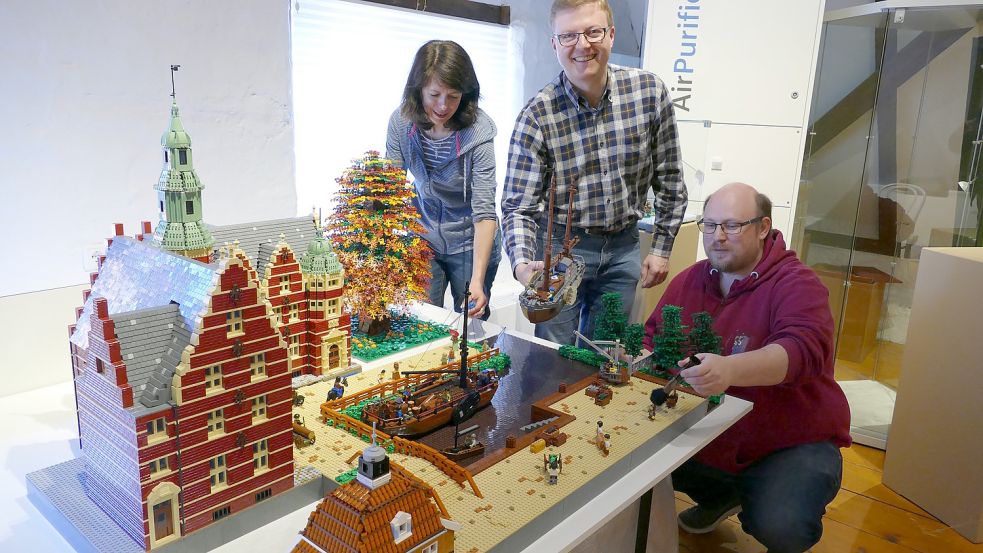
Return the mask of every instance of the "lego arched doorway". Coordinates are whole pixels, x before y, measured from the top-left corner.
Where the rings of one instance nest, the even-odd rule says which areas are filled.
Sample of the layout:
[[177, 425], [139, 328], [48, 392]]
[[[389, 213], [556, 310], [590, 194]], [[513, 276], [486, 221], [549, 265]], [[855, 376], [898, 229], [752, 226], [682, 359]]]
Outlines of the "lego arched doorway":
[[329, 346], [328, 359], [328, 369], [334, 369], [339, 367], [340, 361], [340, 349], [337, 344], [333, 344]]
[[180, 490], [178, 486], [170, 482], [162, 482], [151, 491], [146, 502], [149, 525], [149, 533], [150, 547], [154, 548], [174, 540], [181, 536], [178, 501]]

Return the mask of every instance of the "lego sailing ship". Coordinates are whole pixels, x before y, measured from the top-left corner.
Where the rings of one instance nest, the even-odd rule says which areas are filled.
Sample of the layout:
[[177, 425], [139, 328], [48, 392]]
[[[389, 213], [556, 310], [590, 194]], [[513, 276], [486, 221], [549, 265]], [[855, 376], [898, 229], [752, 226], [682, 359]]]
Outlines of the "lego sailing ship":
[[[460, 348], [460, 367], [455, 369], [442, 369], [426, 371], [407, 371], [402, 375], [423, 374], [432, 375], [413, 388], [406, 387], [399, 397], [375, 402], [362, 407], [362, 420], [368, 424], [376, 424], [380, 430], [390, 435], [409, 437], [423, 435], [449, 424], [459, 423], [490, 403], [498, 389], [498, 377], [494, 370], [479, 371], [471, 370], [468, 365], [467, 324], [467, 309], [462, 312], [463, 327]], [[465, 305], [469, 304], [466, 292]]]
[[583, 257], [575, 255], [571, 251], [580, 238], [571, 238], [573, 198], [577, 190], [575, 183], [568, 186], [568, 201], [563, 249], [554, 259], [552, 255], [552, 237], [556, 191], [555, 172], [550, 179], [549, 198], [544, 248], [543, 270], [535, 273], [519, 297], [519, 303], [525, 317], [532, 323], [536, 324], [550, 320], [559, 314], [565, 304], [573, 304], [576, 300], [578, 289], [586, 268]]

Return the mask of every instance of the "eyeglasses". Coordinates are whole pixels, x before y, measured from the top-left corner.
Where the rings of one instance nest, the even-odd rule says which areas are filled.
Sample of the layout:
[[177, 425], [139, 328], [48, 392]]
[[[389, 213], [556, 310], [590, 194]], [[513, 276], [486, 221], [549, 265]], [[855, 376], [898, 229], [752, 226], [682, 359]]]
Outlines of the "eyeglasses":
[[744, 222], [728, 222], [722, 223], [706, 222], [702, 219], [696, 223], [700, 231], [705, 234], [715, 234], [718, 227], [722, 228], [725, 234], [737, 234], [741, 233], [744, 227], [751, 224], [759, 222], [763, 220], [764, 216], [759, 216]]
[[580, 35], [584, 36], [588, 43], [597, 43], [604, 39], [609, 27], [595, 27], [582, 32], [573, 32], [557, 34], [553, 35], [557, 41], [562, 46], [572, 46], [578, 43]]

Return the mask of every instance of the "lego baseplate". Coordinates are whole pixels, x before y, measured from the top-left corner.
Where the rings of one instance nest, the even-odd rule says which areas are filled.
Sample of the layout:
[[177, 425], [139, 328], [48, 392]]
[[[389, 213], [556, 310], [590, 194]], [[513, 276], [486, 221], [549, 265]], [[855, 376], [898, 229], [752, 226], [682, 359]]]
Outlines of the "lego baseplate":
[[[26, 474], [28, 497], [32, 503], [79, 553], [144, 553], [144, 548], [134, 540], [86, 495], [84, 488], [84, 460], [79, 458]], [[318, 500], [337, 486], [333, 481], [323, 477], [312, 468], [298, 470], [297, 480], [303, 482], [254, 506], [212, 524], [177, 541], [154, 549], [158, 553], [193, 553], [211, 550], [289, 513], [305, 507]]]
[[[615, 387], [611, 402], [601, 407], [576, 386], [597, 370], [560, 357], [556, 350], [512, 334], [499, 337], [495, 344], [512, 357], [513, 369], [500, 382], [500, 395], [477, 419], [485, 421], [477, 434], [488, 443], [492, 455], [501, 450], [507, 433], [517, 433], [518, 443], [529, 443], [515, 429], [529, 421], [532, 402], [539, 403], [538, 409], [549, 408], [570, 421], [559, 429], [570, 436], [563, 446], [546, 448], [544, 452], [561, 454], [564, 465], [557, 484], [549, 485], [543, 466], [543, 452], [531, 453], [528, 447], [516, 447], [500, 459], [473, 476], [484, 498], [478, 498], [470, 488], [462, 488], [428, 461], [396, 453], [390, 457], [435, 488], [455, 521], [464, 526], [456, 535], [455, 551], [465, 553], [522, 551], [556, 524], [581, 507], [705, 416], [709, 406], [705, 399], [684, 392], [674, 410], [661, 410], [654, 421], [648, 418], [649, 393], [662, 383], [633, 377], [625, 386]], [[345, 462], [367, 445], [359, 438], [317, 422], [319, 403], [326, 395], [329, 384], [321, 383], [300, 390], [309, 400], [293, 412], [302, 414], [318, 435], [316, 444], [294, 450], [297, 465], [310, 464], [328, 476], [335, 476], [353, 468]], [[402, 367], [420, 367], [439, 364], [440, 347], [419, 355], [409, 355], [399, 360]], [[377, 370], [352, 377], [347, 393], [354, 393], [378, 383]], [[610, 454], [605, 457], [594, 442], [599, 418], [611, 436]], [[569, 394], [556, 394], [559, 381], [569, 384]], [[565, 377], [546, 367], [571, 367]], [[508, 430], [488, 426], [500, 420], [510, 425]], [[425, 443], [447, 439], [433, 435], [422, 438]]]

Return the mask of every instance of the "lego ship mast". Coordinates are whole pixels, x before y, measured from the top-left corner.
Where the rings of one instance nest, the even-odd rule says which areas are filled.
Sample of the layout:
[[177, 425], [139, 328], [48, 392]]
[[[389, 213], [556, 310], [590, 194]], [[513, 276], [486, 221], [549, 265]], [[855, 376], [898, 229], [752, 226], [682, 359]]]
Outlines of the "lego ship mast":
[[576, 183], [571, 183], [568, 187], [568, 202], [566, 218], [566, 224], [564, 242], [564, 253], [569, 256], [570, 252], [574, 246], [579, 240], [579, 238], [571, 238], [572, 230], [573, 202], [574, 197], [577, 191], [577, 187]]
[[[545, 234], [543, 277], [540, 289], [541, 296], [548, 295], [550, 282], [551, 268], [551, 251], [552, 241], [551, 237], [554, 223], [553, 214], [555, 205], [556, 183], [555, 173], [551, 173], [550, 190], [547, 215], [547, 228]], [[568, 223], [568, 234], [569, 232], [569, 221]]]

